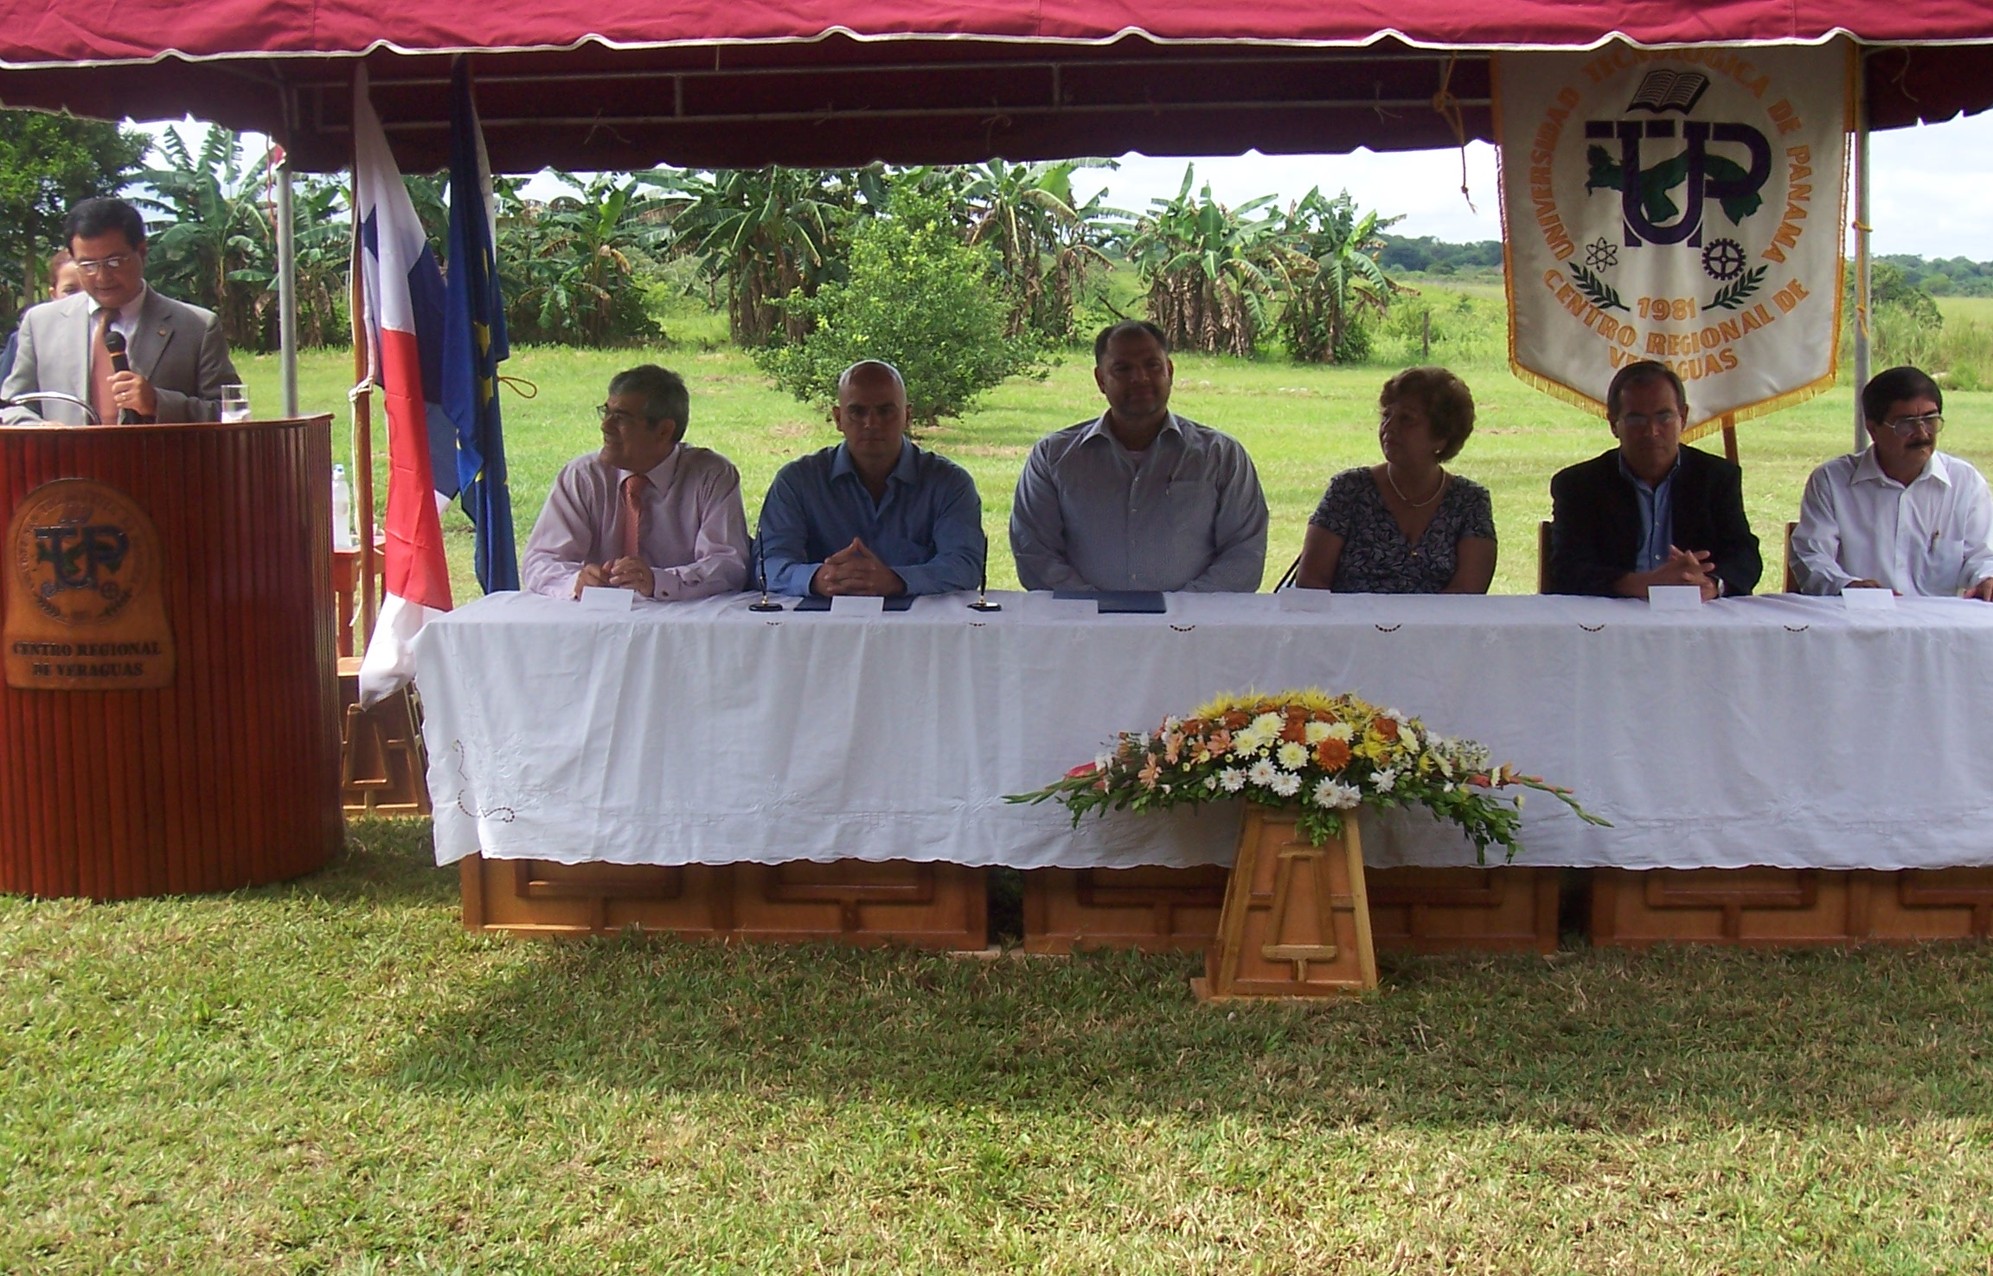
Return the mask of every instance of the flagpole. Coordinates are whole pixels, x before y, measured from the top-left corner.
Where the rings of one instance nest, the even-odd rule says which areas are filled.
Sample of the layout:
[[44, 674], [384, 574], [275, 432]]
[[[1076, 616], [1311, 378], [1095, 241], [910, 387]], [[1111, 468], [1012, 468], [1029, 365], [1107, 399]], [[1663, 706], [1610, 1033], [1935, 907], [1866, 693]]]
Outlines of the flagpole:
[[[378, 578], [374, 529], [374, 490], [370, 404], [372, 387], [369, 382], [368, 331], [365, 318], [365, 298], [359, 232], [359, 216], [354, 217], [353, 269], [349, 273], [349, 311], [352, 323], [355, 391], [351, 394], [353, 478], [358, 528], [361, 584], [361, 608], [357, 628], [363, 642], [371, 639], [378, 612], [376, 585]], [[357, 159], [349, 207], [359, 208], [359, 180]]]
[[1858, 453], [1867, 443], [1860, 393], [1868, 380], [1871, 360], [1870, 333], [1871, 304], [1870, 221], [1870, 145], [1869, 112], [1866, 85], [1866, 50], [1856, 51], [1858, 73], [1854, 77], [1856, 137], [1853, 170], [1855, 214], [1853, 220], [1855, 255], [1853, 346], [1854, 374], [1853, 447]]

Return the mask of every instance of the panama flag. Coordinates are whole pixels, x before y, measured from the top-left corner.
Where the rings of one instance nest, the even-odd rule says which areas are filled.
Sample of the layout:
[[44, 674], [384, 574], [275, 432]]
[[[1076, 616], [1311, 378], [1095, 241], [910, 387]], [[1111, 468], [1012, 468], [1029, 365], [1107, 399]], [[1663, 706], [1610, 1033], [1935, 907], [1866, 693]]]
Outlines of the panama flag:
[[[384, 600], [359, 673], [359, 701], [367, 706], [403, 687], [413, 676], [412, 640], [431, 612], [450, 609], [451, 590], [438, 509], [449, 499], [437, 490], [432, 434], [453, 432], [438, 403], [444, 292], [442, 276], [369, 99], [364, 66], [355, 75], [355, 271], [363, 283], [364, 326], [355, 336], [366, 348], [369, 381], [383, 390], [390, 460], [385, 532]], [[446, 480], [454, 490], [456, 477], [452, 458]]]

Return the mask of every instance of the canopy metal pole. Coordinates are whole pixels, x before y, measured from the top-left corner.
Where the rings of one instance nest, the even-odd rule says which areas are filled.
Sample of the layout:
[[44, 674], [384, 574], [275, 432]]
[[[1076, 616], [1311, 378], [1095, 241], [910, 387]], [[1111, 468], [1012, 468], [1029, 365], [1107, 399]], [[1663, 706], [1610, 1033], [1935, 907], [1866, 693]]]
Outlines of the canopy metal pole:
[[1870, 321], [1872, 313], [1870, 258], [1870, 190], [1868, 105], [1864, 88], [1866, 51], [1857, 65], [1862, 69], [1856, 76], [1854, 84], [1856, 136], [1854, 169], [1855, 203], [1854, 229], [1855, 237], [1854, 323], [1853, 327], [1855, 400], [1853, 410], [1853, 449], [1860, 452], [1867, 440], [1860, 393], [1870, 377]]
[[295, 245], [292, 177], [287, 160], [279, 165], [277, 177], [277, 275], [280, 335], [280, 356], [283, 411], [285, 418], [295, 418], [300, 414], [297, 381], [297, 330], [295, 276]]

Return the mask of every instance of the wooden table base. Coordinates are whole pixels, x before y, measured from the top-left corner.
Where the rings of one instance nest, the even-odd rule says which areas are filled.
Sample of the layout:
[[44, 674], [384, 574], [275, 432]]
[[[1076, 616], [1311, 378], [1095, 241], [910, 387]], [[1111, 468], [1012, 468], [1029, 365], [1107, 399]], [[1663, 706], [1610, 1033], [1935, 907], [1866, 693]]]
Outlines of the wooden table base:
[[488, 859], [473, 855], [460, 863], [465, 928], [547, 936], [613, 934], [631, 927], [695, 938], [781, 942], [831, 940], [862, 945], [901, 944], [930, 949], [980, 951], [988, 945], [986, 873], [982, 869], [944, 863], [842, 861], [813, 863], [659, 866]]

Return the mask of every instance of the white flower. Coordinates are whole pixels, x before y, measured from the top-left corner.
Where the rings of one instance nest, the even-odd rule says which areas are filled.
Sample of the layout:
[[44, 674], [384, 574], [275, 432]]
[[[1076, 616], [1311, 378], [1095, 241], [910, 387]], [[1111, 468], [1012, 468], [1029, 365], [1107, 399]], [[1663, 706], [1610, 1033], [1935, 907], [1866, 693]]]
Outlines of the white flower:
[[1318, 806], [1329, 809], [1350, 809], [1360, 804], [1361, 791], [1354, 786], [1326, 778], [1317, 783], [1312, 792], [1312, 800]]
[[1262, 758], [1254, 762], [1247, 772], [1246, 777], [1249, 783], [1260, 786], [1270, 786], [1278, 770], [1270, 760]]
[[1094, 760], [1094, 764], [1097, 771], [1104, 773], [1109, 771], [1114, 760], [1112, 755], [1104, 752], [1097, 755]]
[[1246, 774], [1238, 768], [1227, 767], [1220, 771], [1216, 778], [1218, 786], [1228, 793], [1237, 793], [1242, 789], [1246, 781]]
[[1300, 776], [1288, 771], [1276, 771], [1268, 785], [1278, 796], [1289, 797], [1298, 792], [1301, 786]]
[[1416, 751], [1420, 746], [1419, 734], [1415, 728], [1405, 725], [1401, 730], [1401, 739], [1405, 748], [1410, 751]]
[[1219, 778], [1215, 776], [1208, 776], [1204, 782], [1204, 786], [1207, 791], [1216, 791], [1219, 786]]
[[1328, 738], [1346, 742], [1352, 739], [1354, 734], [1354, 729], [1352, 725], [1346, 722], [1339, 721], [1328, 725]]
[[1270, 738], [1278, 735], [1284, 725], [1282, 718], [1274, 713], [1267, 712], [1257, 715], [1251, 722], [1250, 729], [1256, 733]]
[[[1437, 765], [1442, 775], [1450, 779], [1455, 772], [1451, 761], [1446, 754], [1440, 753], [1435, 755]], [[1451, 788], [1450, 784], [1446, 787]]]
[[1242, 729], [1234, 735], [1230, 752], [1234, 756], [1245, 757], [1263, 752], [1272, 741], [1273, 737], [1270, 733], [1260, 731], [1256, 723]]
[[1304, 745], [1290, 741], [1280, 745], [1277, 751], [1277, 757], [1280, 765], [1290, 770], [1299, 771], [1306, 763], [1309, 756], [1308, 750]]
[[1456, 787], [1454, 783], [1448, 780], [1443, 786], [1443, 790], [1446, 792], [1454, 792]]
[[1388, 793], [1394, 789], [1398, 779], [1398, 772], [1390, 767], [1377, 770], [1373, 777], [1373, 784], [1379, 793]]
[[1182, 724], [1182, 719], [1174, 716], [1165, 717], [1163, 724], [1163, 730], [1165, 733], [1174, 732], [1180, 728]]
[[1304, 740], [1311, 745], [1318, 744], [1329, 738], [1331, 734], [1331, 724], [1315, 721], [1309, 721], [1304, 728]]

